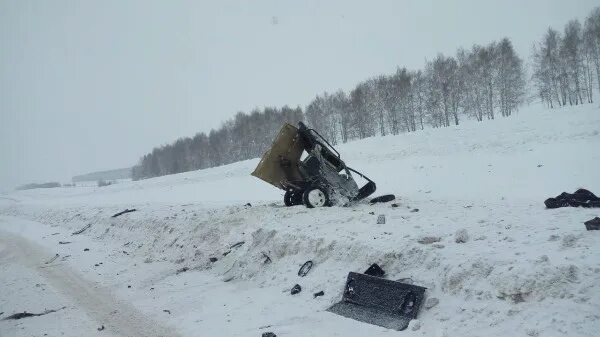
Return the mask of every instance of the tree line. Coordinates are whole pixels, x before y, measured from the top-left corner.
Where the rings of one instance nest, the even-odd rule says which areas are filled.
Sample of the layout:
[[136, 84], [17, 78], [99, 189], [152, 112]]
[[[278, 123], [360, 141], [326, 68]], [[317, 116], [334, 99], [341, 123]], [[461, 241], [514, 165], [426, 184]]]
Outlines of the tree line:
[[306, 107], [305, 118], [310, 125], [317, 125], [324, 135], [334, 143], [375, 136], [422, 130], [427, 124], [435, 128], [458, 125], [463, 118], [474, 118], [479, 121], [496, 118], [497, 114], [504, 116], [510, 116], [524, 100], [526, 83], [523, 62], [516, 53], [511, 42], [507, 37], [498, 42], [493, 42], [485, 46], [475, 45], [468, 49], [459, 49], [454, 56], [437, 55], [433, 60], [426, 62], [424, 69], [415, 71], [399, 68], [394, 74], [375, 77], [360, 83], [348, 94], [342, 91], [320, 94]]
[[295, 124], [303, 119], [303, 113], [301, 107], [293, 108], [285, 106], [281, 108], [267, 107], [261, 110], [257, 109], [248, 114], [240, 112], [233, 118], [224, 123], [220, 129], [212, 130], [207, 134], [200, 132], [191, 138], [187, 137], [178, 139], [174, 143], [155, 148], [141, 158], [139, 164], [132, 168], [132, 178], [135, 180], [176, 173], [213, 167], [227, 164], [242, 160], [258, 157], [269, 147], [274, 137], [281, 127], [283, 123], [287, 122]]
[[[533, 47], [533, 83], [541, 100], [550, 108], [568, 105], [576, 105], [586, 103], [593, 103], [594, 86], [600, 78], [600, 7], [593, 10], [587, 17], [583, 26], [578, 20], [571, 20], [565, 26], [562, 33], [550, 27], [541, 40]], [[600, 94], [600, 84], [598, 88]]]
[[[295, 124], [302, 120], [314, 127], [334, 145], [356, 139], [421, 130], [428, 126], [436, 128], [457, 125], [466, 118], [482, 121], [511, 116], [526, 99], [528, 80], [523, 61], [516, 53], [509, 38], [484, 45], [473, 45], [470, 49], [459, 48], [454, 55], [439, 54], [431, 60], [427, 61], [423, 69], [411, 70], [400, 68], [393, 74], [376, 76], [359, 83], [349, 92], [339, 91], [317, 95], [304, 109], [287, 107], [256, 109], [247, 114], [240, 112], [216, 130], [211, 130], [209, 134], [199, 133], [192, 138], [182, 138], [171, 144], [156, 148], [141, 158], [139, 164], [133, 167], [132, 176], [134, 180], [212, 167], [261, 156], [269, 146], [284, 122]], [[550, 28], [542, 40], [533, 47], [531, 80], [541, 100], [550, 107], [587, 103], [592, 103], [592, 90], [600, 77], [600, 7], [593, 10], [586, 20], [584, 28], [575, 19], [567, 24], [562, 35]]]

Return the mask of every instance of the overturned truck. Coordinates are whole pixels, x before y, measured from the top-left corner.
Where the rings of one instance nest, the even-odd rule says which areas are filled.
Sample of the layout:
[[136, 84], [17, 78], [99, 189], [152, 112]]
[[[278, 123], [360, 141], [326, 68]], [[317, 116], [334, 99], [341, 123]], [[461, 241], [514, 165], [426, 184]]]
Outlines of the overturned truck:
[[[271, 147], [263, 156], [252, 175], [285, 191], [284, 202], [286, 206], [291, 206], [303, 204], [309, 208], [329, 206], [336, 204], [345, 204], [363, 199], [374, 193], [376, 189], [376, 184], [363, 174], [347, 166], [341, 158], [339, 152], [324, 138], [316, 131], [299, 122], [298, 128], [290, 124], [285, 124], [275, 139]], [[360, 188], [354, 178], [353, 173], [364, 179], [366, 183]]]

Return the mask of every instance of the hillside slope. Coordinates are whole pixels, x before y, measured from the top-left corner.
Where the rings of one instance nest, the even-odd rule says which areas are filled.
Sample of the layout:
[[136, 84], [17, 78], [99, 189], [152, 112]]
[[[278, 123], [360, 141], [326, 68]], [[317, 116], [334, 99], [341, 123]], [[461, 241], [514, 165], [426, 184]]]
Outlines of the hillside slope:
[[[427, 296], [438, 298], [440, 304], [428, 310], [423, 309], [419, 318], [403, 335], [448, 336], [514, 335], [533, 336], [594, 336], [600, 327], [600, 231], [586, 231], [582, 222], [600, 214], [598, 209], [565, 208], [547, 211], [543, 204], [545, 198], [584, 187], [600, 195], [600, 110], [593, 105], [549, 111], [533, 106], [512, 117], [484, 123], [468, 122], [456, 127], [368, 139], [341, 145], [338, 149], [348, 164], [370, 176], [378, 185], [378, 194], [395, 193], [400, 207], [363, 203], [349, 208], [335, 207], [312, 210], [301, 207], [284, 208], [281, 192], [249, 175], [258, 159], [210, 169], [103, 187], [84, 187], [14, 192], [0, 197], [0, 231], [24, 238], [49, 255], [69, 256], [60, 264], [96, 285], [110, 289], [117, 299], [129, 302], [148, 318], [183, 335], [259, 336], [262, 331], [274, 331], [279, 336], [398, 336], [397, 332], [346, 319], [323, 311], [338, 300], [348, 271], [362, 272], [374, 261], [382, 266], [390, 279], [408, 278], [428, 288]], [[296, 276], [299, 266], [310, 258], [316, 265], [306, 278]], [[19, 265], [18, 259], [0, 259], [3, 274]], [[0, 321], [0, 332], [21, 333], [14, 323]], [[12, 313], [15, 299], [0, 300], [0, 312]], [[23, 334], [40, 332], [45, 327], [30, 320]], [[112, 219], [110, 215], [133, 206], [139, 211]], [[303, 292], [292, 297], [288, 290], [296, 283], [302, 284]], [[458, 231], [469, 234], [465, 244], [454, 241]], [[69, 234], [89, 223], [91, 228], [77, 237]], [[54, 285], [65, 298], [54, 302], [69, 301], [68, 289]], [[99, 321], [116, 334], [128, 330]], [[435, 244], [419, 243], [424, 236], [440, 238]], [[379, 213], [386, 216], [386, 224], [375, 224]], [[312, 293], [322, 290], [326, 296], [313, 298]], [[73, 241], [61, 246], [57, 241]], [[241, 246], [229, 248], [242, 240]]]

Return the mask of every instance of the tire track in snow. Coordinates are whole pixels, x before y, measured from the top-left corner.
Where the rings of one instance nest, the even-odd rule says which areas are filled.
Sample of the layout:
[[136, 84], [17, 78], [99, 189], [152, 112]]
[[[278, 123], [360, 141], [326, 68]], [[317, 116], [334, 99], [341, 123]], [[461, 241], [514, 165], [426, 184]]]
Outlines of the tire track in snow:
[[120, 336], [127, 337], [139, 336], [146, 337], [172, 337], [181, 336], [174, 329], [164, 326], [141, 313], [131, 305], [116, 298], [111, 294], [110, 290], [94, 284], [86, 280], [76, 272], [64, 264], [56, 264], [44, 265], [43, 262], [53, 255], [37, 244], [19, 236], [0, 231], [0, 260], [16, 262], [28, 268], [34, 269], [38, 273], [58, 292], [65, 297], [69, 298], [98, 323], [98, 326], [104, 325], [106, 329]]

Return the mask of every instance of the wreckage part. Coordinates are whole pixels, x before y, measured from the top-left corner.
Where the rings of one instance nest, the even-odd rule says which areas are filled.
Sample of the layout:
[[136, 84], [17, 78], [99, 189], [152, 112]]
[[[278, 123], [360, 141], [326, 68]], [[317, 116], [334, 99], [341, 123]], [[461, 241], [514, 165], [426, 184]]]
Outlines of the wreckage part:
[[386, 195], [382, 195], [374, 198], [370, 200], [371, 205], [372, 204], [377, 203], [383, 203], [395, 200], [395, 195], [393, 194], [388, 194]]
[[364, 272], [364, 274], [377, 277], [383, 277], [385, 274], [385, 272], [378, 264], [374, 263]]
[[342, 300], [326, 310], [345, 317], [395, 330], [405, 330], [411, 319], [416, 318], [424, 298], [426, 288], [362, 274], [350, 272], [348, 276]]
[[374, 307], [364, 307], [348, 302], [338, 302], [326, 310], [328, 311], [341, 316], [352, 319], [369, 324], [380, 326], [389, 329], [400, 331], [405, 330], [408, 326], [411, 320], [410, 318], [405, 317], [386, 312]]
[[293, 286], [290, 292], [292, 294], [290, 295], [295, 295], [301, 292], [302, 289], [300, 285], [298, 284], [297, 284]]
[[298, 272], [298, 276], [302, 277], [306, 276], [311, 269], [313, 265], [313, 261], [309, 260], [302, 265]]
[[[290, 181], [303, 181], [302, 176], [298, 169], [298, 163], [304, 148], [298, 136], [298, 129], [292, 125], [286, 123], [282, 128], [272, 144], [271, 148], [265, 152], [256, 168], [251, 174], [256, 177], [280, 189], [286, 188], [281, 182]], [[289, 167], [284, 169], [281, 166], [283, 160], [284, 165], [289, 165]]]
[[358, 194], [350, 201], [358, 201], [363, 199], [373, 194], [376, 190], [376, 184], [370, 179], [361, 173], [349, 167], [347, 167], [348, 170], [358, 175], [364, 179], [368, 181], [364, 186], [359, 189]]
[[598, 217], [596, 217], [592, 219], [584, 222], [584, 224], [587, 230], [600, 230], [600, 218]]
[[329, 206], [329, 196], [327, 192], [324, 188], [318, 187], [311, 187], [304, 192], [303, 197], [303, 201], [306, 207], [311, 208], [315, 208]]

